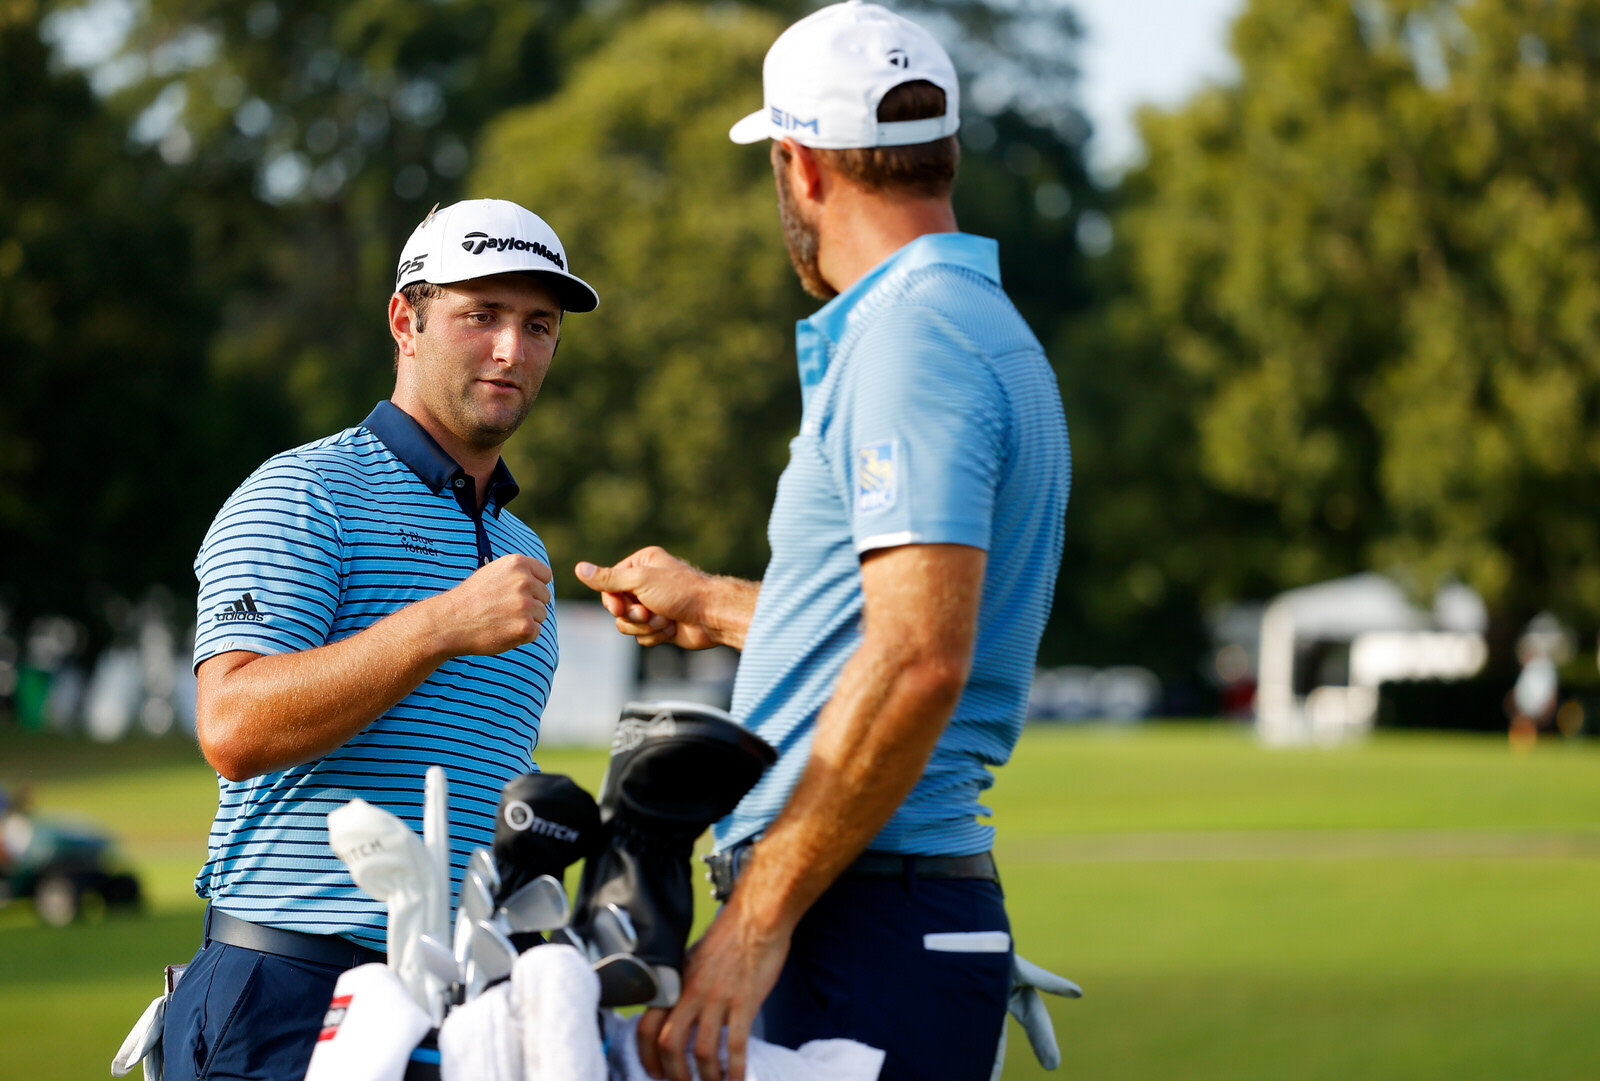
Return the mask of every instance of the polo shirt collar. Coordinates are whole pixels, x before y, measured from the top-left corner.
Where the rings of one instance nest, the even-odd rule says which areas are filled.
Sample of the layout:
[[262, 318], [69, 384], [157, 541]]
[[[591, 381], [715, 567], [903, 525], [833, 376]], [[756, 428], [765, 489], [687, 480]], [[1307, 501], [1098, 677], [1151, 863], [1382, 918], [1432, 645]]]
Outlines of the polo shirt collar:
[[[475, 490], [471, 477], [459, 465], [412, 417], [389, 400], [379, 402], [361, 425], [378, 437], [393, 454], [437, 494], [448, 488], [469, 515], [476, 516], [476, 508], [472, 506]], [[503, 459], [497, 460], [488, 485], [487, 505], [497, 518], [501, 509], [517, 496], [520, 490]], [[466, 483], [456, 486], [456, 479], [463, 479]]]
[[998, 243], [995, 239], [962, 233], [932, 233], [921, 235], [894, 252], [812, 315], [797, 324], [797, 340], [802, 388], [807, 391], [821, 381], [826, 369], [831, 347], [843, 338], [858, 307], [879, 286], [931, 265], [951, 265], [972, 271], [1000, 285]]

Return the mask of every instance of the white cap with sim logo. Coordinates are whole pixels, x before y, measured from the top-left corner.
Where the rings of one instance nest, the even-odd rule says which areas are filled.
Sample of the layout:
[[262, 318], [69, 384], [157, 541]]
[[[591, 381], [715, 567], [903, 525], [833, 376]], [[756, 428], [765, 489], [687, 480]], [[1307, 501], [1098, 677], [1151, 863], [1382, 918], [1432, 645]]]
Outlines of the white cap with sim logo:
[[[922, 27], [876, 4], [851, 0], [816, 11], [787, 28], [768, 50], [763, 66], [764, 108], [741, 119], [728, 133], [736, 144], [787, 138], [817, 149], [847, 149], [928, 143], [957, 132], [959, 125], [959, 86], [954, 66], [942, 46]], [[903, 83], [924, 80], [934, 84], [945, 92], [946, 108], [943, 117], [880, 123], [876, 112], [885, 93]]]

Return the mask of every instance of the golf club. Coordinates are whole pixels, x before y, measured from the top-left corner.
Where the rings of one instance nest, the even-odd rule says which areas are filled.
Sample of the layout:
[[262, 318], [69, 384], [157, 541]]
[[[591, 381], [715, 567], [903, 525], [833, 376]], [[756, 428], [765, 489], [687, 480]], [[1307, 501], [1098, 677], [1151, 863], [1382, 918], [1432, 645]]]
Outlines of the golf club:
[[[426, 770], [424, 788], [423, 841], [432, 863], [433, 881], [429, 891], [424, 933], [441, 946], [450, 934], [450, 840], [448, 786], [445, 771], [436, 765]], [[447, 1007], [451, 984], [458, 976], [441, 982], [436, 980], [428, 989], [434, 1023], [440, 1022]]]
[[454, 988], [464, 982], [463, 972], [449, 949], [442, 942], [430, 935], [425, 934], [418, 937], [414, 946], [420, 966], [443, 988], [443, 993], [439, 996], [433, 1020], [436, 1026], [442, 1021]]
[[483, 881], [489, 888], [491, 894], [498, 896], [501, 885], [500, 873], [490, 852], [486, 849], [480, 847], [474, 849], [469, 858], [468, 865], [468, 871], [477, 871]]
[[628, 914], [615, 904], [607, 903], [605, 907], [594, 912], [591, 927], [594, 943], [602, 958], [618, 953], [632, 954], [638, 948], [638, 935]]
[[528, 882], [508, 896], [496, 914], [496, 919], [510, 934], [539, 933], [551, 931], [566, 924], [570, 918], [570, 903], [561, 883], [551, 876], [543, 875]]
[[474, 868], [470, 867], [463, 878], [457, 908], [457, 915], [453, 942], [456, 959], [464, 966], [467, 962], [473, 924], [492, 915], [494, 908], [493, 898], [481, 876]]
[[473, 924], [469, 943], [470, 961], [475, 979], [469, 981], [468, 997], [475, 997], [487, 986], [510, 975], [517, 959], [517, 951], [505, 934], [488, 921], [480, 919]]
[[599, 1005], [603, 1008], [645, 1004], [656, 998], [660, 990], [655, 973], [650, 966], [631, 954], [613, 954], [594, 964], [593, 969], [599, 979], [600, 985]]

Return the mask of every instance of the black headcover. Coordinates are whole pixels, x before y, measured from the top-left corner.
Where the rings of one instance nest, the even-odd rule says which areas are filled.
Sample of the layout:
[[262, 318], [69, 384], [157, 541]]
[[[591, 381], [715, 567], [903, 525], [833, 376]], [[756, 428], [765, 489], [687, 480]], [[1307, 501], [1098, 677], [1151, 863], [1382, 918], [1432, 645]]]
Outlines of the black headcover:
[[711, 824], [729, 813], [776, 759], [776, 750], [719, 709], [696, 702], [630, 703], [625, 706], [613, 737], [610, 762], [600, 787], [599, 802], [602, 823], [608, 823], [620, 813], [657, 837], [673, 837], [685, 844], [684, 855], [689, 856], [694, 840]]
[[502, 882], [494, 900], [499, 903], [524, 884], [545, 873], [560, 880], [567, 867], [598, 850], [604, 840], [598, 807], [590, 794], [565, 775], [533, 772], [514, 778], [504, 786], [497, 811], [492, 853]]
[[606, 904], [615, 904], [629, 915], [639, 940], [633, 954], [651, 965], [681, 969], [693, 914], [690, 860], [695, 839], [711, 824], [731, 811], [777, 757], [773, 748], [718, 709], [692, 702], [628, 703], [615, 732], [609, 765], [600, 789], [599, 808], [607, 844], [586, 860], [573, 915], [580, 934]]

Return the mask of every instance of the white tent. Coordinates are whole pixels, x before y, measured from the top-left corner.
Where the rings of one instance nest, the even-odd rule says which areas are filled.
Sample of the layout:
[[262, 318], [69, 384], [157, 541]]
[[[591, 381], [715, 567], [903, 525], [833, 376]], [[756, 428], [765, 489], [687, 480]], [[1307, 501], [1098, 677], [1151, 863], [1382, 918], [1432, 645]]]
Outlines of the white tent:
[[[1386, 679], [1466, 676], [1480, 668], [1486, 654], [1482, 634], [1481, 601], [1457, 584], [1442, 589], [1432, 612], [1416, 606], [1392, 580], [1379, 574], [1366, 573], [1287, 591], [1268, 604], [1262, 615], [1256, 705], [1258, 734], [1269, 744], [1332, 742], [1369, 728], [1375, 715], [1378, 683]], [[1348, 646], [1349, 660], [1345, 682], [1319, 685], [1300, 696], [1295, 685], [1296, 658], [1310, 646], [1331, 643]]]

